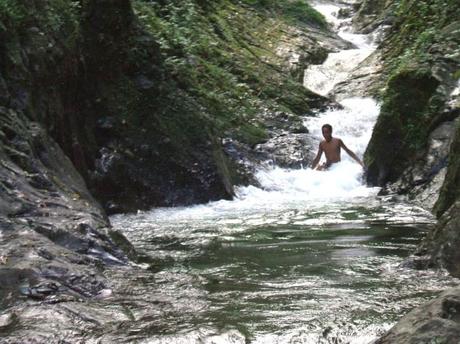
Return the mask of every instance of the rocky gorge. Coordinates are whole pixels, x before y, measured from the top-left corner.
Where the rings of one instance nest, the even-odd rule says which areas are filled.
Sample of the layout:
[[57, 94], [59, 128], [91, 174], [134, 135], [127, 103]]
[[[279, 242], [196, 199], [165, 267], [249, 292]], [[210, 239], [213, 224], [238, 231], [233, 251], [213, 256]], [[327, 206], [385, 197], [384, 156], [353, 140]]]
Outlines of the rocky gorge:
[[[326, 97], [314, 93], [301, 86], [302, 72], [309, 65], [323, 63], [329, 53], [352, 46], [332, 32], [323, 18], [303, 1], [287, 1], [285, 7], [269, 1], [181, 1], [47, 0], [21, 1], [6, 0], [0, 3], [0, 105], [1, 130], [0, 267], [2, 306], [0, 310], [0, 341], [5, 343], [40, 342], [102, 342], [112, 340], [125, 331], [133, 317], [124, 303], [102, 308], [97, 303], [119, 293], [124, 287], [110, 279], [111, 271], [131, 271], [146, 263], [155, 270], [155, 263], [138, 253], [121, 232], [112, 229], [106, 214], [135, 211], [162, 206], [179, 206], [232, 198], [235, 185], [254, 183], [254, 170], [269, 159], [281, 166], [298, 168], [311, 162], [316, 149], [301, 118], [331, 106], [351, 87], [382, 100], [382, 109], [365, 156], [368, 182], [395, 198], [406, 196], [433, 212], [439, 219], [410, 262], [415, 268], [445, 267], [452, 275], [460, 278], [458, 174], [459, 135], [460, 7], [455, 1], [350, 1], [352, 22], [356, 30], [366, 33], [383, 26], [384, 30], [376, 50]], [[434, 337], [440, 343], [456, 343], [459, 337], [460, 290], [448, 291], [419, 310], [413, 311], [378, 343], [429, 343]], [[97, 331], [102, 325], [112, 328], [109, 334]]]

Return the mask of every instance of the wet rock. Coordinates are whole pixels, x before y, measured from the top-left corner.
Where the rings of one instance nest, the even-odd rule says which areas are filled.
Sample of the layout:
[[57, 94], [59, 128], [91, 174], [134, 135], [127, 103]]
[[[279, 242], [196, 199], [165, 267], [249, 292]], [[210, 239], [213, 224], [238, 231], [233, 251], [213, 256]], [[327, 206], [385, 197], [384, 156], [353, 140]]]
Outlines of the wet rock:
[[419, 253], [410, 257], [404, 260], [400, 265], [402, 268], [418, 270], [425, 270], [429, 268], [434, 268], [434, 266], [429, 256], [425, 254], [423, 256], [421, 252], [417, 252]]
[[48, 260], [53, 260], [55, 258], [53, 254], [52, 254], [44, 248], [40, 248], [37, 250], [37, 254], [42, 257]]
[[344, 40], [332, 32], [328, 32], [306, 28], [301, 30], [294, 27], [289, 27], [286, 36], [278, 40], [278, 45], [275, 50], [278, 56], [284, 61], [283, 67], [302, 82], [304, 71], [310, 64], [321, 64], [326, 59], [329, 52], [334, 52], [343, 49], [348, 49], [352, 47], [351, 43]]
[[379, 26], [385, 23], [387, 25], [391, 25], [392, 21], [389, 20], [393, 18], [392, 14], [395, 6], [394, 2], [386, 0], [365, 0], [360, 4], [359, 8], [353, 18], [353, 26], [356, 31], [360, 33], [368, 33], [373, 31]]
[[456, 344], [460, 335], [460, 288], [455, 288], [444, 292], [433, 300], [414, 310], [405, 316], [386, 334], [375, 342], [377, 344], [402, 344], [431, 343], [436, 342], [450, 344]]
[[59, 288], [55, 283], [46, 283], [30, 287], [21, 287], [20, 290], [21, 294], [33, 299], [38, 300], [43, 300], [49, 295], [57, 292]]
[[[381, 186], [388, 182], [395, 182], [409, 165], [414, 162], [414, 141], [421, 138], [421, 134], [415, 138], [416, 132], [410, 129], [416, 124], [409, 123], [414, 117], [407, 118], [408, 114], [422, 114], [428, 106], [439, 84], [429, 71], [420, 72], [415, 70], [407, 70], [399, 73], [388, 82], [388, 97], [382, 106], [380, 114], [374, 127], [373, 133], [365, 154], [365, 162], [368, 167], [367, 180], [369, 184]], [[423, 127], [418, 130], [422, 132], [427, 129]], [[414, 137], [407, 136], [412, 134]]]
[[33, 229], [39, 233], [47, 237], [52, 241], [59, 245], [61, 245], [76, 252], [81, 253], [87, 253], [89, 248], [89, 243], [66, 231], [57, 228], [53, 226], [38, 226]]
[[105, 299], [111, 296], [112, 294], [112, 290], [110, 289], [102, 289], [96, 294], [95, 298], [98, 299]]
[[291, 134], [287, 135], [283, 135], [275, 137], [267, 141], [266, 143], [258, 145], [255, 150], [257, 152], [264, 157], [266, 161], [271, 161], [278, 166], [286, 168], [297, 168], [306, 167], [310, 161], [314, 158], [314, 144], [308, 136], [304, 134]]
[[434, 209], [438, 217], [440, 216], [454, 204], [458, 198], [459, 193], [460, 163], [460, 119], [455, 122], [457, 122], [452, 142], [450, 147], [447, 165], [447, 170], [438, 200]]
[[103, 117], [98, 119], [96, 122], [95, 128], [97, 132], [98, 135], [104, 135], [113, 134], [114, 131], [116, 131], [116, 120], [115, 118], [111, 116], [106, 116], [108, 117]]
[[[12, 343], [40, 341], [40, 329], [30, 333], [24, 330], [10, 332], [11, 327], [28, 321], [30, 314], [35, 313], [30, 319], [32, 323], [59, 325], [58, 318], [47, 309], [38, 310], [39, 305], [62, 304], [96, 297], [103, 290], [110, 289], [101, 272], [108, 265], [128, 263], [126, 254], [116, 246], [110, 237], [109, 223], [102, 209], [89, 194], [82, 179], [59, 147], [38, 124], [30, 121], [23, 113], [0, 107], [0, 188], [0, 250], [1, 254], [0, 275], [0, 307], [6, 315], [0, 315], [0, 331], [5, 330]], [[16, 314], [17, 320], [12, 321], [8, 314]], [[122, 234], [118, 233], [118, 241], [123, 242]], [[103, 297], [108, 293], [102, 292]]]
[[350, 18], [352, 16], [353, 12], [354, 11], [350, 8], [346, 8], [346, 7], [344, 8], [340, 8], [337, 14], [337, 18], [341, 19]]
[[441, 267], [447, 269], [453, 276], [460, 277], [460, 252], [458, 248], [460, 244], [460, 237], [458, 233], [458, 229], [460, 225], [460, 201], [456, 201], [440, 218], [434, 229], [428, 233], [426, 238], [418, 249], [418, 251], [430, 257], [430, 264], [434, 266]]
[[8, 313], [0, 315], [0, 331], [4, 330], [8, 327], [12, 325], [17, 319], [16, 315], [13, 313]]
[[11, 101], [11, 107], [19, 111], [26, 109], [30, 97], [28, 92], [24, 89], [18, 89], [15, 95]]
[[[223, 145], [225, 153], [235, 165], [238, 176], [239, 185], [246, 185], [249, 183], [257, 186], [258, 183], [253, 174], [257, 169], [266, 167], [266, 165], [276, 164], [278, 166], [286, 168], [299, 168], [307, 166], [313, 159], [317, 148], [317, 142], [310, 137], [308, 128], [306, 128], [303, 122], [303, 118], [287, 112], [273, 111], [267, 109], [259, 115], [259, 120], [267, 130], [268, 138], [262, 143], [258, 144], [253, 147], [233, 139], [227, 138], [223, 140]], [[332, 101], [328, 101], [327, 105], [340, 107], [340, 105]]]
[[374, 52], [363, 61], [355, 68], [351, 71], [346, 80], [336, 84], [330, 94], [331, 97], [338, 101], [353, 96], [370, 97], [368, 96], [374, 97], [377, 93], [380, 85], [379, 81], [381, 77], [382, 69], [381, 55], [378, 51]]
[[154, 140], [146, 133], [138, 134], [145, 138], [142, 147], [135, 142], [116, 147], [105, 147], [100, 150], [100, 157], [96, 160], [94, 173], [92, 175], [93, 192], [98, 194], [106, 209], [110, 214], [119, 211], [131, 212], [148, 208], [152, 205], [163, 206], [174, 206], [201, 203], [211, 200], [232, 198], [233, 192], [233, 185], [229, 180], [232, 174], [226, 158], [222, 156], [222, 148], [215, 138], [211, 138], [200, 145], [201, 150], [194, 151], [184, 157], [177, 158], [179, 153], [177, 143], [165, 136], [158, 141]]
[[0, 270], [0, 278], [2, 282], [0, 286], [0, 304], [3, 309], [7, 308], [14, 303], [21, 293], [21, 288], [23, 284], [28, 282], [31, 283], [37, 282], [35, 276], [31, 269], [11, 268], [10, 267], [4, 268], [3, 266]]
[[0, 103], [3, 104], [7, 104], [9, 99], [10, 99], [10, 95], [5, 81], [2, 77], [1, 73], [0, 75]]
[[427, 140], [427, 147], [423, 157], [415, 161], [413, 165], [405, 170], [402, 175], [397, 181], [386, 186], [386, 189], [393, 193], [406, 194], [417, 203], [426, 209], [433, 210], [436, 203], [447, 172], [448, 159], [450, 148], [455, 132], [458, 120], [443, 122], [432, 131]]

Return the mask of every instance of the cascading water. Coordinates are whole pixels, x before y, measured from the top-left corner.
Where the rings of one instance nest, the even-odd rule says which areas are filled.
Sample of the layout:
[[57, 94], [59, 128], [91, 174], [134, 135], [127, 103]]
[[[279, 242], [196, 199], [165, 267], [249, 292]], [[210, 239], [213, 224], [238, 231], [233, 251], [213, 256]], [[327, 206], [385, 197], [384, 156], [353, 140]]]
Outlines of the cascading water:
[[313, 3], [313, 7], [324, 15], [330, 24], [337, 29], [339, 36], [345, 40], [353, 44], [355, 48], [341, 51], [336, 53], [330, 53], [324, 63], [320, 65], [312, 65], [306, 70], [304, 78], [304, 85], [308, 88], [317, 93], [323, 95], [327, 95], [337, 83], [344, 81], [352, 70], [375, 50], [375, 46], [373, 43], [373, 34], [364, 35], [360, 34], [354, 34], [350, 32], [350, 19], [338, 19], [336, 15], [344, 5], [338, 5], [328, 1], [318, 1]]
[[[261, 187], [239, 187], [236, 199], [183, 208], [163, 208], [132, 215], [118, 215], [111, 218], [113, 226], [123, 231], [149, 263], [137, 270], [107, 270], [117, 292], [117, 300], [111, 299], [107, 305], [107, 314], [114, 314], [113, 307], [121, 307], [125, 317], [122, 323], [106, 332], [105, 340], [151, 343], [368, 343], [384, 332], [403, 314], [455, 281], [440, 272], [417, 271], [401, 267], [400, 263], [414, 248], [433, 220], [429, 213], [409, 204], [382, 199], [376, 196], [378, 189], [366, 187], [362, 182], [363, 169], [344, 154], [343, 160], [324, 173], [307, 168], [292, 170], [275, 167], [259, 171], [256, 175]], [[343, 109], [334, 109], [305, 120], [313, 136], [321, 140], [321, 124], [330, 123], [334, 128], [334, 136], [340, 137], [351, 150], [362, 157], [380, 108], [373, 99], [351, 98], [342, 101]], [[306, 71], [317, 85], [318, 75], [330, 70], [330, 58], [349, 69], [350, 50], [331, 55], [325, 65]], [[326, 1], [315, 4], [329, 19], [337, 8]], [[335, 82], [342, 80], [343, 75], [320, 85], [324, 94], [333, 88]], [[365, 38], [341, 32], [343, 37], [361, 40]], [[367, 55], [372, 46], [365, 43], [362, 47]], [[307, 87], [313, 87], [306, 76]]]

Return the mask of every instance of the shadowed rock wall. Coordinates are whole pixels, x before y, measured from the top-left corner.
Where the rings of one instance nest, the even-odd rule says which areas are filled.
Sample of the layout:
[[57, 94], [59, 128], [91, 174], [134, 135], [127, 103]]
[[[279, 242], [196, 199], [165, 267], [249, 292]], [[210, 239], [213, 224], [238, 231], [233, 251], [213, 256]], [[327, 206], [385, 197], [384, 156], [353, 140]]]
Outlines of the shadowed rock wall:
[[[424, 267], [446, 268], [453, 276], [460, 277], [460, 257], [458, 248], [460, 243], [458, 189], [459, 137], [459, 124], [460, 104], [458, 99], [460, 70], [460, 6], [457, 1], [420, 1], [406, 0], [391, 5], [393, 25], [379, 47], [379, 52], [383, 59], [383, 72], [375, 85], [384, 87], [379, 90], [382, 102], [382, 110], [374, 129], [372, 137], [365, 155], [365, 161], [369, 167], [368, 180], [370, 184], [384, 186], [382, 193], [394, 193], [406, 195], [415, 202], [434, 212], [440, 220], [416, 252]], [[460, 294], [458, 288], [447, 291], [434, 300], [414, 310], [404, 317], [384, 336], [377, 343], [426, 343], [431, 342], [454, 343], [458, 341], [459, 320], [458, 315]]]

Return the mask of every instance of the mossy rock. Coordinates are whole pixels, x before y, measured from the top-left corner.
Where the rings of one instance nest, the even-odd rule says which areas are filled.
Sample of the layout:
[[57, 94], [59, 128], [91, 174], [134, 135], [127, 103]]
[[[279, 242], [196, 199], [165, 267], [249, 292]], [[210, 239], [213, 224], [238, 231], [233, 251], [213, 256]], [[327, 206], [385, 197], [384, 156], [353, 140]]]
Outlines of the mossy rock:
[[460, 194], [460, 121], [457, 125], [456, 132], [450, 149], [447, 173], [438, 199], [435, 205], [434, 210], [435, 214], [439, 217], [457, 200]]
[[427, 129], [431, 119], [428, 113], [428, 105], [440, 82], [434, 78], [429, 70], [419, 69], [412, 69], [399, 72], [389, 80], [380, 115], [376, 124], [369, 144], [365, 154], [365, 162], [368, 167], [368, 173], [367, 178], [368, 182], [374, 185], [380, 185], [396, 180], [415, 157], [417, 151], [426, 144], [427, 136]]

